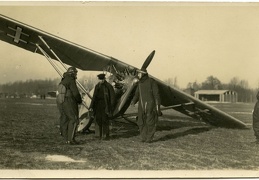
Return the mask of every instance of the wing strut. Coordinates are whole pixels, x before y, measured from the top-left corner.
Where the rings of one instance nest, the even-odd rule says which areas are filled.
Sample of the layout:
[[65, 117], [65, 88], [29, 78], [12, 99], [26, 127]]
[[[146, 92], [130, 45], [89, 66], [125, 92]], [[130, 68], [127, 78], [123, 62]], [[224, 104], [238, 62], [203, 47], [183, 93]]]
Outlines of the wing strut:
[[[38, 36], [40, 39], [51, 52], [58, 60], [64, 68], [66, 71], [68, 68], [66, 66], [55, 53], [46, 42], [43, 38], [42, 36]], [[77, 79], [76, 82], [79, 88], [86, 94], [87, 94], [87, 95], [91, 100], [92, 98], [92, 97], [89, 93]], [[63, 75], [60, 76], [63, 77]], [[45, 53], [47, 54], [46, 51]]]
[[[58, 73], [62, 78], [63, 76], [62, 72], [58, 69], [58, 67], [53, 61], [47, 53], [37, 44], [36, 45], [37, 47], [42, 53], [50, 63], [53, 67]], [[86, 108], [86, 109], [90, 109], [89, 108], [83, 100], [82, 103]], [[79, 85], [79, 88], [85, 92], [86, 90], [82, 87], [84, 86], [80, 87]], [[76, 82], [78, 82], [77, 79]]]
[[194, 103], [193, 102], [190, 102], [186, 103], [180, 104], [169, 106], [162, 108], [160, 109], [163, 110], [172, 109], [173, 108], [180, 107], [188, 105], [194, 105]]
[[58, 73], [61, 77], [63, 77], [62, 72], [59, 70], [57, 65], [53, 62], [48, 54], [37, 44], [36, 45], [37, 47], [42, 53], [53, 67]]

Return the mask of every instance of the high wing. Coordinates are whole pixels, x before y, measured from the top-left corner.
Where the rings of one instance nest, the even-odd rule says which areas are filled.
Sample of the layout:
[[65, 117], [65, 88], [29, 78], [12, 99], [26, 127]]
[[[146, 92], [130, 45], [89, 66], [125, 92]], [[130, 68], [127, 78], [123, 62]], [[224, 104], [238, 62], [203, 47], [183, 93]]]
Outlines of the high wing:
[[[0, 14], [0, 40], [1, 40], [24, 49], [36, 53], [43, 54], [39, 49], [40, 46], [52, 59], [56, 60], [61, 59], [63, 63], [76, 67], [82, 70], [104, 71], [109, 71], [113, 74], [119, 72], [125, 72], [129, 74], [139, 69], [116, 59], [94, 51], [45, 32], [7, 17]], [[153, 77], [152, 78], [157, 82], [161, 98], [161, 105], [168, 109], [172, 108], [191, 117], [202, 120], [216, 126], [232, 128], [245, 128], [246, 126], [243, 122], [195, 98], [175, 88], [168, 86], [163, 82]], [[55, 54], [50, 51], [54, 50]], [[129, 96], [125, 96], [126, 100]]]
[[[102, 71], [105, 70], [114, 71], [114, 67], [117, 70], [122, 71], [127, 68], [131, 70], [136, 68], [120, 61], [116, 59], [105, 55], [71, 42], [50, 34], [38, 29], [15, 20], [5, 16], [0, 15], [0, 38], [1, 40], [29, 51], [43, 55], [36, 45], [39, 45], [54, 61], [59, 59], [50, 52], [53, 50], [63, 63], [73, 66], [82, 70]], [[48, 48], [45, 44], [40, 38], [41, 36], [51, 49]], [[105, 69], [108, 67], [113, 67], [113, 69]]]
[[171, 108], [184, 114], [194, 118], [197, 119], [204, 121], [215, 126], [221, 127], [234, 128], [246, 128], [246, 124], [230, 115], [206, 103], [205, 103], [198, 99], [186, 93], [175, 88], [171, 87], [167, 85], [163, 82], [153, 77], [153, 79], [157, 82], [160, 94], [161, 100], [161, 105], [165, 106], [164, 110], [165, 109], [169, 109]]

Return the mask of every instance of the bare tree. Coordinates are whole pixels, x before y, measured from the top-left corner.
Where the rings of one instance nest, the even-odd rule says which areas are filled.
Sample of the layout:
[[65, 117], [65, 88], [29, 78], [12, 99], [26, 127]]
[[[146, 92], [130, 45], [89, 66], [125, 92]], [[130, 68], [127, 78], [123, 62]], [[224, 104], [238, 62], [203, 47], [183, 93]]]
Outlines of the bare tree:
[[175, 78], [168, 78], [165, 80], [164, 81], [168, 86], [172, 86], [176, 88], [180, 88], [179, 87], [177, 83], [177, 77], [173, 77]]
[[222, 89], [222, 85], [219, 79], [213, 76], [208, 76], [210, 77], [207, 77], [206, 81], [202, 83], [202, 87], [201, 87], [202, 89], [213, 90], [217, 90]]
[[85, 74], [81, 79], [80, 77], [79, 82], [83, 85], [85, 89], [89, 91], [94, 88], [95, 85], [97, 84], [98, 80], [96, 77], [91, 74], [87, 76]]
[[194, 82], [189, 82], [187, 85], [187, 89], [194, 89], [192, 90], [196, 91], [201, 89], [201, 85], [196, 81]]
[[254, 100], [254, 92], [253, 90], [249, 88], [249, 85], [247, 80], [241, 80], [237, 77], [233, 77], [230, 81], [228, 85], [228, 89], [235, 91], [238, 93], [238, 101], [241, 102], [253, 102]]

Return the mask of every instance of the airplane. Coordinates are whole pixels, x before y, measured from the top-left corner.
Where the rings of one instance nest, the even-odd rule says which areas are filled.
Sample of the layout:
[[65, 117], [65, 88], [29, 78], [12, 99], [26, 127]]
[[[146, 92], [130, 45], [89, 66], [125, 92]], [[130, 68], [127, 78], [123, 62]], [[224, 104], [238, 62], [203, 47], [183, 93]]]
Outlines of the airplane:
[[[58, 67], [56, 63], [59, 61], [64, 68], [67, 69], [66, 65], [73, 66], [84, 71], [99, 71], [111, 74], [109, 80], [113, 82], [116, 95], [116, 105], [111, 119], [122, 118], [127, 119], [131, 114], [124, 114], [129, 107], [138, 83], [138, 79], [136, 75], [139, 68], [132, 66], [117, 59], [103, 54], [59, 37], [46, 32], [3, 15], [0, 15], [0, 40], [32, 52], [45, 56], [62, 78], [63, 72]], [[213, 126], [228, 128], [236, 128], [243, 129], [247, 128], [246, 124], [232, 116], [186, 93], [174, 87], [170, 87], [164, 82], [156, 78], [149, 74], [149, 76], [155, 80], [158, 86], [161, 98], [161, 110], [173, 109], [188, 116], [202, 121]], [[87, 91], [77, 80], [77, 84], [79, 88], [85, 95], [83, 99], [83, 105], [80, 110], [80, 123], [77, 130], [82, 131], [90, 127], [92, 120], [89, 116], [88, 110], [91, 100], [93, 94], [93, 90]], [[155, 50], [153, 50], [144, 62], [141, 68], [147, 69], [155, 54]]]

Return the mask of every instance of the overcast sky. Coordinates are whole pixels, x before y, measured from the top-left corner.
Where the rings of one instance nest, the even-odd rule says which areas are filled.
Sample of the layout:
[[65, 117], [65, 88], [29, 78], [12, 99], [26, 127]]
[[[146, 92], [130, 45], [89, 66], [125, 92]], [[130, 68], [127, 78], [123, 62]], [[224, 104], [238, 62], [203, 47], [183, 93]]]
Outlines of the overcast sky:
[[[91, 3], [60, 3], [43, 5], [35, 2], [31, 4], [20, 3], [19, 5], [0, 3], [0, 12], [4, 15], [47, 32], [120, 60], [139, 68], [152, 50], [157, 50], [154, 58], [148, 69], [150, 74], [162, 80], [177, 77], [177, 83], [182, 88], [186, 87], [187, 83], [196, 81], [201, 84], [210, 74], [217, 78], [223, 83], [228, 83], [232, 77], [237, 77], [241, 80], [247, 80], [250, 87], [257, 88], [259, 84], [259, 3], [166, 3], [123, 3], [119, 2], [111, 4]], [[0, 41], [1, 64], [0, 69], [0, 84], [21, 80], [55, 78], [59, 76], [44, 57]], [[80, 72], [80, 76], [86, 73]]]

